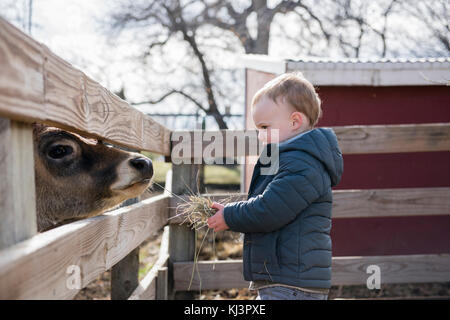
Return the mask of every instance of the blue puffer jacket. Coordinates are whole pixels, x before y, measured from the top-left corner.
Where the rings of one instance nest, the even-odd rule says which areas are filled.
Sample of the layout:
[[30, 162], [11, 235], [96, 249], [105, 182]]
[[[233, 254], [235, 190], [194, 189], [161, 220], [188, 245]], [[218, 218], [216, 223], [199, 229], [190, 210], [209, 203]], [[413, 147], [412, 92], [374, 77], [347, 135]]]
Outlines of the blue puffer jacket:
[[330, 235], [332, 210], [332, 187], [339, 183], [343, 170], [343, 160], [336, 136], [331, 128], [318, 128], [303, 133], [294, 138], [279, 144], [279, 171], [272, 175], [261, 175], [261, 163], [259, 159], [255, 166], [247, 200], [226, 205], [224, 211], [225, 221], [231, 230], [244, 233], [244, 278], [249, 281], [264, 280], [300, 287], [319, 288], [331, 288], [331, 268], [332, 248]]

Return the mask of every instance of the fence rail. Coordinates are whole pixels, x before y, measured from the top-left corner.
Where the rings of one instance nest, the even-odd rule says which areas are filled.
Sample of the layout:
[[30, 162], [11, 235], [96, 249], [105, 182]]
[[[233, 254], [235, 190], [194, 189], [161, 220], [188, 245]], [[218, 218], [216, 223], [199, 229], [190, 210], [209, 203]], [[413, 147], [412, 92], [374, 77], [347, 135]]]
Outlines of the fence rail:
[[147, 238], [167, 224], [166, 208], [169, 204], [169, 196], [162, 195], [145, 200], [133, 205], [112, 211], [103, 215], [65, 225], [40, 234], [1, 251], [0, 256], [0, 299], [69, 299], [75, 296], [78, 290], [66, 284], [70, 274], [67, 269], [72, 265], [79, 267], [82, 275], [80, 289], [86, 286], [100, 274], [109, 269], [142, 243]]
[[[435, 123], [433, 124], [374, 125], [360, 126], [342, 126], [332, 127], [338, 139], [340, 148], [344, 154], [396, 153], [414, 152], [450, 151], [450, 123]], [[202, 131], [174, 131], [172, 139], [174, 154], [172, 154], [172, 161], [177, 160], [193, 159], [197, 163], [201, 163], [201, 159], [205, 153], [217, 158], [235, 158], [245, 156], [255, 156], [261, 153], [263, 145], [257, 140], [257, 130], [232, 130]], [[183, 148], [183, 152], [177, 150]]]
[[[367, 273], [367, 268], [371, 265], [378, 265], [382, 271], [382, 284], [403, 283], [417, 283], [450, 281], [450, 254], [434, 255], [406, 255], [384, 256], [350, 257], [333, 257], [332, 264], [332, 285], [365, 285], [370, 274]], [[242, 260], [227, 260], [223, 261], [200, 261], [195, 266], [193, 262], [181, 262], [174, 265], [175, 290], [212, 290], [238, 288], [244, 288], [248, 287], [249, 283], [243, 279]], [[190, 283], [192, 274], [193, 274], [192, 283]]]
[[27, 123], [36, 122], [57, 126], [61, 128], [104, 140], [108, 142], [138, 150], [145, 150], [165, 155], [170, 155], [170, 130], [161, 125], [148, 116], [140, 112], [77, 69], [51, 52], [48, 48], [34, 40], [4, 20], [0, 18], [0, 54], [2, 58], [0, 62], [0, 116]]

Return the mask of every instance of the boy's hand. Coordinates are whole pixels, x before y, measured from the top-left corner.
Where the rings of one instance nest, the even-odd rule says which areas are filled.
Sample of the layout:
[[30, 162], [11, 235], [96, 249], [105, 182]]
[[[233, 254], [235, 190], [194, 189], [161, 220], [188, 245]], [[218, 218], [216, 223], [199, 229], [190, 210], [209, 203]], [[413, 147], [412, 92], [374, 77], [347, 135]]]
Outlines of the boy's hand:
[[226, 223], [224, 217], [224, 206], [221, 204], [214, 202], [213, 203], [210, 208], [214, 208], [219, 210], [212, 217], [208, 218], [207, 223], [208, 223], [208, 227], [214, 229], [215, 232], [221, 231], [229, 229], [229, 228]]

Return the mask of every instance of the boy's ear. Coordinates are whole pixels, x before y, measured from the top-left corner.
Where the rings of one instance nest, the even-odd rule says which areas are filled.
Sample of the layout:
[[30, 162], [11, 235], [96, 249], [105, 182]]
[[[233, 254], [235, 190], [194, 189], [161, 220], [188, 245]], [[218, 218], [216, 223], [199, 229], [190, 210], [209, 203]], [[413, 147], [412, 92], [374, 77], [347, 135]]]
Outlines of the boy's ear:
[[297, 111], [296, 111], [292, 113], [290, 118], [292, 127], [290, 127], [294, 130], [296, 130], [300, 128], [304, 123], [304, 116], [301, 112]]

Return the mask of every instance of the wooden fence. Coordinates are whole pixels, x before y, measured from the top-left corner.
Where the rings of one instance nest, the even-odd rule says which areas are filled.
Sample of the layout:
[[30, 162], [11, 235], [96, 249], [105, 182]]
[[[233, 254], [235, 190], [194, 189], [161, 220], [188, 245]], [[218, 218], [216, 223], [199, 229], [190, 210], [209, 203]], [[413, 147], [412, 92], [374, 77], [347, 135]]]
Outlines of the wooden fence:
[[[145, 150], [169, 156], [176, 143], [171, 146], [171, 137], [174, 133], [133, 108], [97, 83], [4, 20], [0, 19], [0, 116], [4, 118], [0, 123], [0, 216], [0, 299], [71, 299], [99, 275], [109, 269], [119, 277], [112, 278], [112, 299], [165, 299], [173, 297], [173, 292], [187, 290], [192, 272], [195, 247], [195, 236], [193, 230], [174, 219], [174, 208], [180, 200], [170, 194], [182, 195], [197, 189], [198, 160], [188, 164], [174, 164], [166, 179], [166, 188], [171, 191], [101, 215], [62, 226], [40, 234], [36, 234], [36, 216], [33, 157], [32, 122], [39, 122], [55, 126], [136, 150]], [[443, 214], [450, 204], [450, 187], [421, 189], [368, 190], [335, 191], [333, 213], [335, 219], [346, 217], [399, 216], [428, 213], [432, 215]], [[335, 127], [343, 153], [384, 152], [395, 150], [402, 152], [450, 150], [450, 124], [445, 123], [432, 125]], [[381, 269], [382, 283], [450, 281], [450, 254], [431, 255], [346, 257], [333, 258], [333, 284], [365, 284], [368, 276], [366, 269], [368, 265], [377, 264]], [[199, 262], [199, 277], [195, 276], [191, 289], [219, 289], [243, 287], [248, 285], [242, 278], [242, 261], [205, 262]], [[165, 227], [158, 260], [139, 284], [136, 266], [139, 245], [152, 234]], [[227, 156], [257, 155], [247, 148]], [[79, 275], [80, 284], [69, 282]], [[236, 199], [243, 199], [246, 195], [236, 194]], [[224, 131], [210, 133], [224, 136]], [[208, 145], [201, 143], [202, 152]], [[244, 132], [233, 132], [241, 137]], [[225, 195], [212, 195], [217, 199]]]

